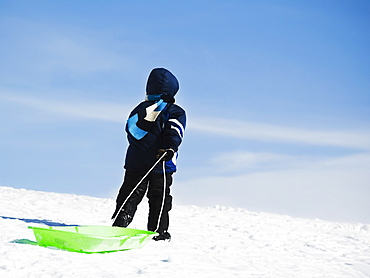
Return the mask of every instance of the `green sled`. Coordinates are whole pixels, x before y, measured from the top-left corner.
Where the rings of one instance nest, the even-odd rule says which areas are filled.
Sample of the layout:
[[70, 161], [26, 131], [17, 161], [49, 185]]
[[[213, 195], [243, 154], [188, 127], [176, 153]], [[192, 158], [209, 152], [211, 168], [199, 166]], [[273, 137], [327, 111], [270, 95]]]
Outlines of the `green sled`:
[[149, 242], [154, 236], [158, 235], [158, 233], [142, 230], [105, 226], [48, 226], [47, 228], [41, 227], [27, 227], [33, 230], [38, 246], [52, 247], [74, 252], [85, 253], [99, 253], [110, 252], [140, 248]]

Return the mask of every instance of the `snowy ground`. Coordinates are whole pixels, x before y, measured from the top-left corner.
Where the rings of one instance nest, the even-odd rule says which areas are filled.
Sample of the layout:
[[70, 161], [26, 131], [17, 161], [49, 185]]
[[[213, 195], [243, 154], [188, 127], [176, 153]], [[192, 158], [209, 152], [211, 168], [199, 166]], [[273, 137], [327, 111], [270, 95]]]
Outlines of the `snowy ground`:
[[[141, 249], [102, 254], [83, 254], [45, 248], [34, 245], [15, 243], [13, 241], [22, 239], [35, 240], [32, 231], [26, 227], [49, 224], [110, 225], [110, 216], [114, 207], [114, 200], [73, 195], [33, 191], [0, 186], [0, 277], [79, 277], [177, 277], [265, 277], [370, 277], [370, 225], [327, 222], [258, 212], [252, 212], [242, 209], [219, 207], [206, 208], [191, 206], [174, 206], [171, 215], [171, 233], [173, 238], [171, 242], [151, 242]], [[146, 227], [146, 206], [142, 204], [131, 227], [141, 229]]]

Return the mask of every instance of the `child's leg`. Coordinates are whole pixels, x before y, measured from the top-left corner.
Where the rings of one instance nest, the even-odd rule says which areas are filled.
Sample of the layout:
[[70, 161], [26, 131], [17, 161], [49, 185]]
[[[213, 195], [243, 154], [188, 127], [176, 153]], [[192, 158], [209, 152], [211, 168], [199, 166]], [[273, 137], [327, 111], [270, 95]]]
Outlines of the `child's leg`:
[[[135, 214], [138, 205], [142, 200], [144, 196], [147, 189], [148, 178], [144, 179], [136, 189], [137, 190], [133, 191], [137, 185], [144, 175], [143, 173], [127, 170], [126, 169], [124, 180], [116, 200], [116, 209], [112, 217], [113, 218], [115, 217], [124, 202], [125, 203], [118, 216], [113, 224], [113, 226], [127, 227], [131, 222]], [[131, 195], [128, 199], [128, 197], [131, 193]]]
[[[173, 181], [172, 177], [172, 173], [167, 173], [165, 179], [163, 174], [150, 174], [150, 177], [147, 196], [149, 200], [149, 202], [148, 231], [155, 231], [161, 234], [162, 233], [168, 230], [169, 222], [169, 212], [172, 207], [172, 197], [170, 194], [170, 187]], [[165, 187], [165, 192], [162, 191]], [[164, 181], [166, 183], [164, 186]]]

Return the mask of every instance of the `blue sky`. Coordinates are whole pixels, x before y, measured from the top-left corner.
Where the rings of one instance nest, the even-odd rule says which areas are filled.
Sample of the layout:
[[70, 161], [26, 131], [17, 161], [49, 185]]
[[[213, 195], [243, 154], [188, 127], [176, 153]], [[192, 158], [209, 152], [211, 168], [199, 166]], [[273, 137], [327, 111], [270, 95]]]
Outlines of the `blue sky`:
[[131, 109], [144, 98], [146, 78], [153, 67], [166, 67], [178, 77], [181, 86], [176, 101], [187, 110], [188, 124], [184, 142], [180, 149], [179, 170], [175, 177], [173, 192], [176, 204], [236, 206], [254, 210], [333, 220], [369, 223], [370, 167], [370, 33], [370, 2], [364, 1], [232, 1], [0, 1], [0, 185], [22, 188], [114, 198], [122, 180], [122, 166], [127, 145], [124, 130], [124, 124]]

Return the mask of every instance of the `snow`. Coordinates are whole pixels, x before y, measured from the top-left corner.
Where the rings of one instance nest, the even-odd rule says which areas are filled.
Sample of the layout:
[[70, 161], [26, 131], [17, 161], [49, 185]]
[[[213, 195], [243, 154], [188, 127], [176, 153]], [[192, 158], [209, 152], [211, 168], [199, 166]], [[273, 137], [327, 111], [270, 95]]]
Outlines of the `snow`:
[[[311, 277], [370, 277], [370, 225], [328, 222], [317, 219], [306, 219], [260, 212], [252, 212], [242, 209], [217, 206], [213, 207], [180, 206], [174, 205], [171, 215], [170, 230], [172, 237], [172, 242], [151, 242], [141, 249], [101, 254], [86, 254], [70, 252], [21, 243], [35, 240], [33, 232], [26, 227], [62, 224], [95, 225], [111, 225], [110, 217], [114, 207], [114, 200], [67, 194], [34, 191], [0, 186], [0, 277], [79, 277], [178, 277]], [[147, 204], [143, 204], [139, 208], [131, 228], [146, 229]]]

